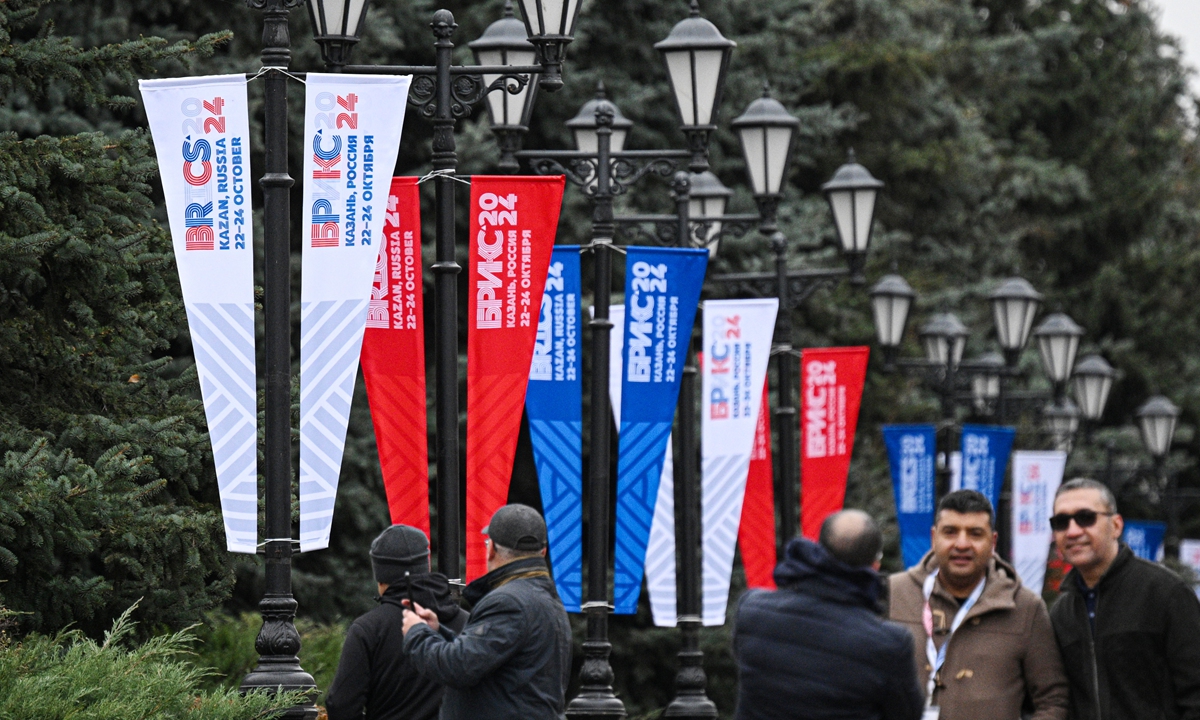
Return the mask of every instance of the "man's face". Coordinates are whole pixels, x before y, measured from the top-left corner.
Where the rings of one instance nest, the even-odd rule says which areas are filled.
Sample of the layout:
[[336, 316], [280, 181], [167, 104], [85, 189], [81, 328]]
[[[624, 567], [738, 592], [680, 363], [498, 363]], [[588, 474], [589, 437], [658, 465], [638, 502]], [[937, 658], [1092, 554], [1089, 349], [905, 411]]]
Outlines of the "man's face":
[[951, 510], [943, 510], [938, 514], [937, 522], [932, 531], [932, 547], [938, 562], [939, 571], [950, 585], [973, 585], [984, 575], [988, 562], [992, 556], [996, 536], [989, 522], [989, 516], [987, 512], [961, 513]]
[[1054, 531], [1053, 535], [1058, 548], [1067, 562], [1083, 571], [1098, 567], [1107, 567], [1116, 556], [1119, 547], [1118, 542], [1123, 529], [1123, 520], [1119, 514], [1105, 515], [1109, 510], [1100, 491], [1089, 488], [1081, 488], [1064, 492], [1055, 499], [1054, 513], [1071, 515], [1080, 510], [1091, 510], [1097, 513], [1096, 522], [1089, 527], [1080, 527], [1073, 518], [1065, 530]]

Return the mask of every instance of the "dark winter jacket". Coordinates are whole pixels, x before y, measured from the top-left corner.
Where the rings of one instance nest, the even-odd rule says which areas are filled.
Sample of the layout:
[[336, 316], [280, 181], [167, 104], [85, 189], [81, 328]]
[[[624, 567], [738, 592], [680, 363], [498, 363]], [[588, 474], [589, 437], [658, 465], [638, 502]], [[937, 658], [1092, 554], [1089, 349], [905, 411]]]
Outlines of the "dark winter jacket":
[[470, 583], [463, 596], [473, 605], [470, 621], [457, 635], [420, 624], [412, 628], [405, 639], [405, 648], [420, 674], [447, 686], [440, 716], [443, 720], [558, 720], [563, 715], [571, 665], [571, 633], [568, 619], [543, 558], [537, 557], [513, 561]]
[[752, 590], [744, 594], [738, 606], [733, 643], [739, 678], [736, 720], [823, 720], [827, 719], [880, 720], [915, 720], [922, 716], [923, 700], [914, 665], [911, 634], [903, 627], [884, 621], [877, 613], [881, 583], [875, 572], [867, 568], [852, 568], [830, 557], [820, 545], [801, 538], [790, 541], [785, 558], [775, 570], [776, 591]]
[[420, 676], [403, 651], [403, 612], [401, 600], [411, 596], [420, 605], [436, 610], [440, 623], [459, 631], [466, 623], [469, 614], [453, 603], [447, 579], [438, 573], [413, 575], [410, 584], [389, 585], [378, 607], [356, 619], [347, 633], [337, 671], [326, 697], [326, 708], [330, 720], [429, 720], [437, 717], [444, 689], [437, 682]]
[[1072, 570], [1060, 585], [1063, 592], [1050, 614], [1070, 686], [1070, 720], [1200, 720], [1200, 603], [1191, 588], [1169, 569], [1136, 557], [1123, 543], [1115, 560], [1094, 588], [1097, 598], [1094, 635], [1090, 627], [1083, 587], [1077, 570]]

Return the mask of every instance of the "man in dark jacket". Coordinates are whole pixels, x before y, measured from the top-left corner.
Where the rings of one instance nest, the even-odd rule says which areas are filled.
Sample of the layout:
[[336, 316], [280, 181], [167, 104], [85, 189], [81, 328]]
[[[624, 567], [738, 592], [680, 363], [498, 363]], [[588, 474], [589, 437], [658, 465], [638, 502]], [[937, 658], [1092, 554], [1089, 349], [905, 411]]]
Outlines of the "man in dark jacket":
[[918, 684], [912, 651], [912, 637], [906, 629], [881, 619], [878, 606], [881, 584], [877, 571], [883, 540], [876, 523], [862, 511], [846, 510], [828, 517], [822, 527], [819, 545], [803, 538], [794, 539], [787, 545], [786, 556], [775, 570], [776, 591], [750, 590], [742, 596], [737, 612], [733, 643], [739, 678], [736, 720], [822, 720], [828, 718], [854, 718], [858, 720], [916, 720], [922, 716], [923, 694]]
[[404, 525], [393, 525], [381, 533], [371, 544], [370, 555], [380, 596], [379, 606], [355, 620], [347, 633], [337, 671], [326, 697], [328, 720], [432, 720], [437, 717], [444, 690], [439, 683], [419, 675], [403, 651], [403, 600], [411, 598], [433, 609], [441, 624], [459, 631], [466, 623], [467, 613], [459, 608], [450, 595], [448, 581], [443, 575], [430, 572], [428, 539], [420, 529]]
[[571, 669], [571, 630], [544, 558], [547, 544], [545, 522], [534, 509], [513, 503], [498, 510], [486, 528], [489, 572], [467, 586], [464, 596], [473, 606], [470, 622], [458, 633], [449, 632], [434, 613], [416, 603], [415, 612], [404, 613], [405, 650], [421, 674], [447, 686], [440, 717], [444, 720], [559, 720], [565, 711], [565, 695]]
[[1056, 495], [1051, 525], [1059, 551], [1074, 568], [1060, 585], [1063, 593], [1049, 613], [1070, 683], [1070, 720], [1200, 720], [1200, 604], [1191, 588], [1167, 568], [1135, 557], [1128, 546], [1119, 541], [1124, 524], [1110, 489], [1095, 480], [1075, 479], [1061, 486]]

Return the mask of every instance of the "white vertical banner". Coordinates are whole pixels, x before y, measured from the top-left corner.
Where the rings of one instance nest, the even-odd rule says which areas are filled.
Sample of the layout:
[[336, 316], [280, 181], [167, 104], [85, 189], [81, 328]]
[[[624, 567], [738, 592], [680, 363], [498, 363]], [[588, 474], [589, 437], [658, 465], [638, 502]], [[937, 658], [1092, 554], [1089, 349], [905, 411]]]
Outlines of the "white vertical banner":
[[701, 369], [702, 519], [703, 575], [703, 625], [722, 625], [725, 621], [734, 554], [750, 462], [778, 307], [778, 299], [706, 300], [703, 309], [703, 360]]
[[228, 551], [255, 553], [257, 540], [257, 427], [253, 285], [253, 225], [251, 216], [248, 108], [245, 75], [232, 75], [139, 81], [159, 165], [174, 249], [212, 447]]
[[1050, 547], [1053, 537], [1049, 522], [1053, 509], [1054, 496], [1063, 478], [1067, 456], [1063, 451], [1015, 451], [1012, 455], [1013, 476], [1011, 512], [1012, 562], [1023, 584], [1036, 594], [1040, 595], [1044, 582]]
[[411, 76], [397, 76], [308, 73], [306, 87], [303, 176], [300, 413], [300, 551], [318, 550], [328, 546], [349, 414], [375, 272], [392, 174], [396, 163]]
[[[1200, 577], [1200, 540], [1196, 539], [1181, 539], [1179, 549], [1180, 557], [1180, 562], [1194, 571]], [[1200, 583], [1194, 586], [1198, 596], [1200, 596]]]
[[[661, 627], [673, 627], [677, 624], [676, 595], [676, 570], [673, 461], [673, 438], [668, 438], [646, 553], [645, 574], [654, 624]], [[616, 426], [620, 427], [622, 389], [625, 306], [612, 304], [609, 309], [609, 317], [613, 325], [610, 335], [610, 364], [609, 383], [610, 401]]]

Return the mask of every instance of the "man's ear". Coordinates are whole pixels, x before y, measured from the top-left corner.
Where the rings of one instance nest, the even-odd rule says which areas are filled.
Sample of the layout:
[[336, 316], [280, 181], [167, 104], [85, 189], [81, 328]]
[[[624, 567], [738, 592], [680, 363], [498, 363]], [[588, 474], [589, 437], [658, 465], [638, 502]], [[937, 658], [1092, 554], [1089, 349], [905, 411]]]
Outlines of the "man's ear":
[[547, 553], [547, 548], [543, 547], [540, 552], [540, 556], [545, 557]]
[[488, 552], [486, 559], [490, 561], [495, 559], [497, 554], [496, 545], [494, 542], [490, 542], [487, 544]]

